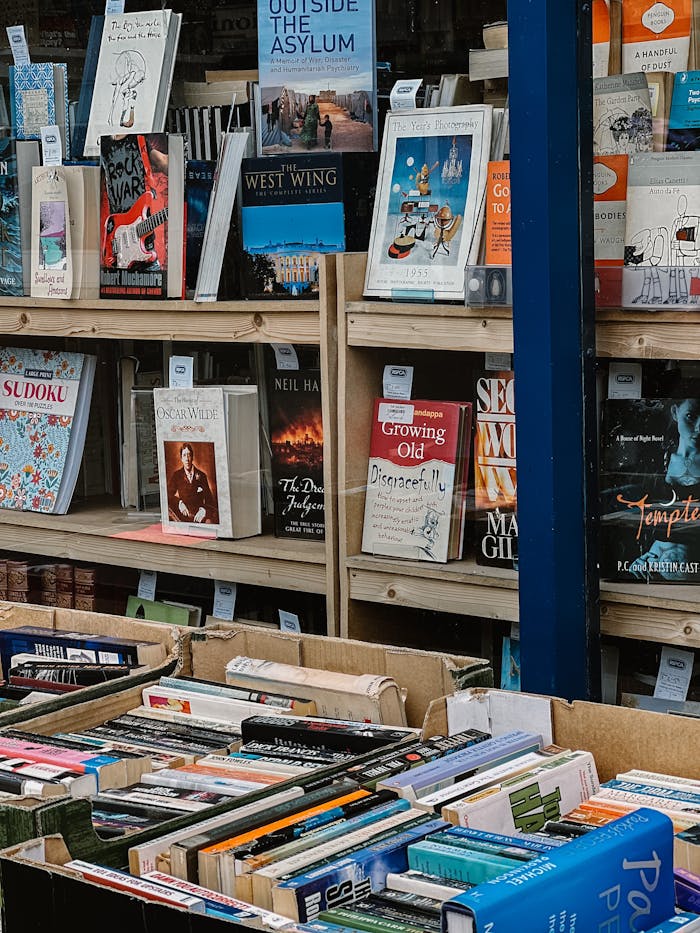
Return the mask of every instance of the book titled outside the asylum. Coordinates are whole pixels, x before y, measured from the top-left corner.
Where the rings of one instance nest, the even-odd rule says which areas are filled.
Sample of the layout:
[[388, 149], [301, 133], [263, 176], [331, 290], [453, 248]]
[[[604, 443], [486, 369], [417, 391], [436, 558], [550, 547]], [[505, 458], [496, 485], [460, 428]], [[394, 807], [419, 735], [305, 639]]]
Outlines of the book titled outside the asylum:
[[362, 550], [371, 554], [438, 562], [461, 557], [463, 536], [472, 405], [460, 402], [420, 401], [401, 402], [381, 398], [375, 400], [370, 445], [363, 531]]
[[344, 252], [345, 246], [342, 158], [340, 154], [326, 153], [322, 155], [291, 155], [242, 160], [242, 218], [244, 283], [248, 297], [287, 297], [318, 298], [320, 262], [323, 254]]
[[258, 60], [260, 95], [259, 115], [263, 155], [310, 150], [320, 152], [329, 147], [341, 151], [370, 151], [376, 148], [377, 135], [374, 0], [257, 0]]
[[381, 155], [378, 186], [374, 207], [364, 292], [366, 296], [391, 297], [403, 292], [418, 293], [440, 300], [464, 300], [464, 271], [466, 264], [476, 262], [479, 249], [492, 125], [492, 108], [487, 105], [468, 105], [415, 112], [392, 113], [387, 116]]

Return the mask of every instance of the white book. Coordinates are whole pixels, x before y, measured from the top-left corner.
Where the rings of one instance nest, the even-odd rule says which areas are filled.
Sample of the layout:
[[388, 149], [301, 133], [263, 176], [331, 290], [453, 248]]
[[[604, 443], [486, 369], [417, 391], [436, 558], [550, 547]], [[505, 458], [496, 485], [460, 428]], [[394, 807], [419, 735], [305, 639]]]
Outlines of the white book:
[[95, 85], [87, 128], [84, 152], [84, 157], [98, 157], [100, 153], [99, 138], [103, 135], [160, 132], [164, 130], [182, 14], [162, 9], [154, 11], [106, 14], [95, 78]]
[[631, 154], [653, 150], [653, 130], [650, 92], [646, 76], [640, 73], [617, 75], [593, 79], [593, 135], [594, 155]]
[[142, 693], [144, 706], [175, 711], [201, 718], [212, 718], [229, 723], [232, 728], [238, 728], [243, 719], [257, 715], [288, 715], [290, 711], [275, 707], [271, 707], [255, 702], [204, 694], [182, 688], [162, 687], [158, 685], [145, 687]]
[[63, 166], [34, 166], [32, 170], [31, 263], [30, 293], [32, 297], [45, 298], [70, 299], [73, 287], [73, 261], [71, 243], [70, 213], [66, 175]]
[[449, 900], [466, 889], [440, 883], [441, 879], [437, 877], [428, 876], [414, 870], [410, 870], [400, 873], [388, 873], [386, 877], [386, 889], [426, 896], [441, 901]]
[[156, 773], [143, 774], [141, 778], [142, 783], [183, 788], [202, 791], [209, 791], [235, 797], [263, 789], [268, 785], [256, 782], [239, 780], [225, 776], [220, 777], [210, 774], [200, 774], [179, 769], [169, 769], [165, 772], [162, 770]]

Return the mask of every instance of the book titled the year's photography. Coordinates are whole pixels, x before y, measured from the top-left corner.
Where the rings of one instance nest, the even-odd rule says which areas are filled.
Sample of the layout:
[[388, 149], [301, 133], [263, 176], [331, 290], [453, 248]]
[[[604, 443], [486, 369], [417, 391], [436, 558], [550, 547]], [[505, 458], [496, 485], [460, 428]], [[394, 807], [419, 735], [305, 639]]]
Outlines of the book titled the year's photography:
[[439, 300], [464, 300], [464, 282], [465, 266], [476, 261], [479, 247], [492, 125], [492, 108], [487, 105], [468, 105], [391, 114], [387, 117], [382, 148], [377, 197], [375, 201], [364, 292], [366, 296], [389, 297], [401, 292], [424, 292]]

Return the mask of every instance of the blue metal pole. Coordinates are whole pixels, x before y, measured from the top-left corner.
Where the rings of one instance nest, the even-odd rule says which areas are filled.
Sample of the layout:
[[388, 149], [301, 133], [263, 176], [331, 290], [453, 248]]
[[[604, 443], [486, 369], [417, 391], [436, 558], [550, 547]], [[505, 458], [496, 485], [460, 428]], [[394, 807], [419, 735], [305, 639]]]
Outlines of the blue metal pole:
[[589, 0], [508, 0], [514, 323], [518, 481], [520, 630], [522, 689], [570, 699], [600, 697], [599, 600], [596, 560], [596, 504], [595, 337], [592, 280], [592, 164], [591, 13]]

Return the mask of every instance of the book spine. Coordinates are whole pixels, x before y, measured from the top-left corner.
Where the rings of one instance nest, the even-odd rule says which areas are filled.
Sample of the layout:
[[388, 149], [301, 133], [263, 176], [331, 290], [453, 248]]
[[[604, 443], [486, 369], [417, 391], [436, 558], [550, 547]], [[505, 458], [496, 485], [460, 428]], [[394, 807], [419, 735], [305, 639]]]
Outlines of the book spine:
[[518, 866], [519, 862], [510, 858], [443, 845], [428, 840], [408, 847], [408, 860], [409, 868], [431, 875], [466, 884], [478, 884], [496, 877]]
[[122, 872], [79, 860], [66, 862], [65, 867], [74, 870], [87, 879], [99, 884], [139, 896], [149, 900], [157, 901], [181, 907], [193, 912], [204, 913], [204, 906], [202, 900], [176, 891], [169, 891], [164, 887], [127, 874]]
[[120, 763], [121, 759], [109, 756], [91, 756], [67, 749], [60, 749], [54, 746], [37, 743], [25, 742], [5, 737], [0, 737], [0, 754], [9, 757], [16, 755], [26, 758], [31, 761], [43, 762], [64, 767], [69, 770], [91, 773], [99, 777], [100, 770], [107, 765]]
[[315, 707], [310, 701], [277, 694], [265, 693], [260, 691], [225, 685], [211, 684], [188, 679], [184, 681], [176, 677], [160, 677], [159, 686], [172, 689], [177, 689], [235, 700], [242, 700], [252, 703], [284, 709], [298, 711], [300, 715], [314, 715]]
[[243, 745], [250, 740], [268, 741], [281, 745], [289, 744], [298, 745], [308, 744], [321, 747], [358, 753], [372, 751], [379, 746], [397, 743], [409, 737], [410, 732], [379, 727], [374, 724], [326, 721], [320, 719], [309, 722], [297, 717], [286, 717], [250, 716], [242, 721], [241, 730]]
[[609, 788], [666, 799], [671, 803], [678, 801], [700, 806], [700, 793], [695, 793], [678, 788], [674, 788], [657, 785], [652, 785], [623, 780], [610, 780], [601, 786], [605, 788]]
[[500, 834], [468, 827], [462, 827], [452, 826], [443, 834], [452, 839], [478, 842], [480, 841], [493, 843], [500, 846], [514, 847], [542, 854], [544, 854], [556, 846], [547, 842], [544, 838], [540, 841], [527, 838], [525, 834], [511, 835]]

